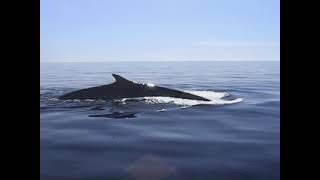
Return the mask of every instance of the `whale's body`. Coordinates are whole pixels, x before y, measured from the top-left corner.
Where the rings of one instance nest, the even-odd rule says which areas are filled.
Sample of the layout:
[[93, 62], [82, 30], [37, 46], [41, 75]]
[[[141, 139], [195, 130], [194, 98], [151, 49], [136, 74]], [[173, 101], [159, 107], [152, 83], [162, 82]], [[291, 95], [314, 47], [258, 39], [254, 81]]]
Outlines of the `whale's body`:
[[75, 91], [68, 93], [60, 97], [59, 99], [68, 100], [76, 99], [83, 100], [87, 99], [102, 100], [109, 100], [126, 98], [147, 97], [155, 96], [166, 97], [170, 97], [188, 99], [195, 100], [210, 101], [210, 100], [199, 96], [184, 92], [163, 87], [156, 86], [145, 84], [137, 83], [126, 79], [116, 74], [112, 74], [116, 81], [113, 83], [106, 85], [99, 86]]

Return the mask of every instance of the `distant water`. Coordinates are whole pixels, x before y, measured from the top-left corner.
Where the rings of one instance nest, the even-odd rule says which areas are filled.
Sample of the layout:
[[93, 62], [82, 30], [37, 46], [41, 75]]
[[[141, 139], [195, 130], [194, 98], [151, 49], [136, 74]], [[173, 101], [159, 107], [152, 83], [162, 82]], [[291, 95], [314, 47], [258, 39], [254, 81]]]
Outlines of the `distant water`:
[[[106, 63], [41, 63], [40, 77], [40, 175], [42, 180], [80, 180], [85, 179], [92, 180], [127, 179], [150, 180], [178, 179], [187, 180], [206, 179], [215, 180], [269, 180], [280, 179], [280, 77], [279, 62], [110, 62]], [[61, 101], [56, 98], [67, 92], [83, 88], [110, 83], [114, 81], [111, 73], [116, 73], [134, 81], [158, 85], [190, 92], [211, 99], [207, 102], [161, 97], [151, 97], [128, 99], [113, 101]], [[132, 117], [123, 118], [97, 117], [88, 117], [92, 115], [123, 113], [137, 113]]]

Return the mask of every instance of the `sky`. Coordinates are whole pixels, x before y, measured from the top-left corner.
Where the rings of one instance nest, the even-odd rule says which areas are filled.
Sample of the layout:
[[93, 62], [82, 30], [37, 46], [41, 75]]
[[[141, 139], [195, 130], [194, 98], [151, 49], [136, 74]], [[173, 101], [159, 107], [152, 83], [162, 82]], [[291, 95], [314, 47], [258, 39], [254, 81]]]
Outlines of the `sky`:
[[280, 60], [280, 0], [40, 0], [40, 60], [44, 62], [115, 61], [219, 61], [238, 60], [257, 61]]

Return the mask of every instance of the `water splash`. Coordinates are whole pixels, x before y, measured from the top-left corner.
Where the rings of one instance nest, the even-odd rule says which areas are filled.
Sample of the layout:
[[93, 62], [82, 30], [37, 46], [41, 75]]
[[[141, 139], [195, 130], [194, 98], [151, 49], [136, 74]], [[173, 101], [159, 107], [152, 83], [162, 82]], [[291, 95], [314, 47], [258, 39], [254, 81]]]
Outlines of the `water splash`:
[[187, 106], [191, 106], [203, 104], [210, 105], [222, 105], [239, 103], [239, 102], [243, 101], [243, 98], [237, 98], [232, 100], [222, 99], [230, 95], [226, 92], [201, 91], [184, 91], [186, 92], [200, 96], [209, 99], [210, 101], [193, 100], [177, 98], [169, 97], [151, 97], [131, 98], [126, 98], [122, 99], [122, 103], [123, 102], [130, 100], [143, 100], [148, 104], [156, 104], [160, 103], [167, 104], [171, 104]]

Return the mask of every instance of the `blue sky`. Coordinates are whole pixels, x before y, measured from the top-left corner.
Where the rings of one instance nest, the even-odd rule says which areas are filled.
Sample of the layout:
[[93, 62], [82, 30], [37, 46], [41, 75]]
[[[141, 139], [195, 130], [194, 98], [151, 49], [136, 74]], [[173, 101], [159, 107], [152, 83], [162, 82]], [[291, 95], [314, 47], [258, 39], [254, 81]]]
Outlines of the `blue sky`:
[[280, 60], [280, 0], [41, 0], [40, 18], [41, 36], [40, 54], [41, 61], [153, 61], [208, 60]]

